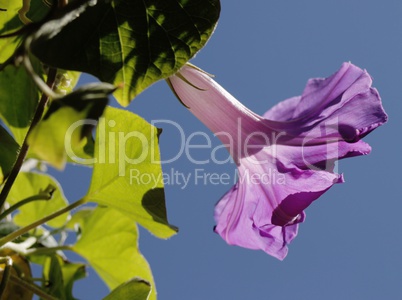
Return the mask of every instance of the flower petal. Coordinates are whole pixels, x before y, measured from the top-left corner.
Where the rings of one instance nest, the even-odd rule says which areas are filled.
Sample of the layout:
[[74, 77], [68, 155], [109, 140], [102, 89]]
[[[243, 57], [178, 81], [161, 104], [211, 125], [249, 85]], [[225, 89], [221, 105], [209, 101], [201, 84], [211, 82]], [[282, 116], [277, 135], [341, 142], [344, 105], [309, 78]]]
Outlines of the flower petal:
[[250, 139], [256, 132], [269, 133], [268, 138], [278, 128], [282, 128], [282, 122], [271, 121], [266, 119], [251, 111], [224, 89], [206, 73], [193, 66], [188, 64], [183, 67], [178, 74], [167, 78], [174, 92], [183, 104], [215, 134], [227, 148], [234, 159], [237, 162], [239, 158], [245, 156], [245, 147], [239, 144], [246, 140], [253, 144], [254, 137]]
[[[372, 80], [368, 73], [355, 66], [350, 63], [344, 63], [338, 72], [326, 79], [310, 79], [301, 97], [294, 97], [279, 103], [264, 114], [265, 118], [277, 121], [287, 122], [288, 126], [288, 134], [305, 137], [307, 132], [309, 136], [321, 136], [320, 140], [325, 142], [329, 139], [340, 139], [349, 142], [356, 142], [377, 127], [386, 122], [387, 116], [382, 107], [380, 97], [377, 91], [371, 87]], [[325, 137], [322, 133], [323, 126], [325, 126]]]
[[[250, 110], [242, 104], [210, 77], [210, 75], [190, 65], [185, 65], [180, 71], [180, 76], [176, 75], [170, 77], [169, 81], [175, 93], [179, 97], [183, 104], [187, 106], [192, 113], [198, 118], [214, 133], [223, 132], [227, 133], [234, 137], [237, 133], [239, 119], [241, 119], [244, 126], [253, 130], [258, 122], [263, 118]], [[223, 135], [220, 138], [225, 145], [231, 142], [228, 138]]]
[[287, 254], [287, 246], [297, 234], [298, 224], [305, 219], [304, 210], [334, 184], [343, 182], [343, 176], [334, 172], [335, 161], [342, 158], [366, 154], [370, 153], [371, 147], [360, 139], [387, 120], [378, 92], [370, 86], [372, 82], [368, 73], [349, 63], [344, 63], [338, 72], [326, 79], [310, 79], [302, 95], [280, 103], [270, 110], [262, 117], [252, 112], [238, 101], [205, 73], [193, 66], [184, 66], [179, 74], [168, 79], [175, 93], [191, 112], [218, 136], [228, 149], [238, 165], [239, 181], [229, 192], [225, 194], [215, 207], [216, 230], [227, 243], [253, 249], [260, 249], [282, 260]]
[[252, 217], [258, 206], [258, 202], [256, 197], [248, 198], [243, 198], [250, 195], [250, 191], [244, 191], [249, 187], [246, 185], [240, 185], [238, 183], [222, 197], [215, 207], [215, 218], [216, 222], [215, 231], [229, 244], [256, 250], [260, 249], [273, 256], [281, 260], [286, 257], [288, 250], [286, 245], [297, 235], [298, 224], [284, 227], [267, 224], [259, 228], [254, 223]]
[[276, 145], [275, 147], [277, 152], [280, 153], [281, 162], [289, 168], [295, 166], [304, 170], [310, 169], [311, 170], [320, 170], [330, 172], [334, 172], [335, 162], [340, 159], [369, 154], [372, 148], [366, 143], [361, 140], [354, 143], [349, 143], [342, 141], [324, 144], [300, 147], [291, 147], [283, 145]]
[[[215, 219], [217, 223], [215, 230], [228, 243], [252, 249], [260, 249], [279, 259], [283, 259], [287, 253], [287, 246], [297, 234], [297, 224], [304, 220], [304, 209], [331, 187], [334, 183], [341, 182], [341, 176], [323, 171], [302, 170], [295, 167], [290, 169], [279, 162], [275, 165], [267, 163], [257, 166], [242, 159], [239, 168], [239, 181], [217, 204], [215, 210]], [[259, 151], [258, 156], [265, 155]]]

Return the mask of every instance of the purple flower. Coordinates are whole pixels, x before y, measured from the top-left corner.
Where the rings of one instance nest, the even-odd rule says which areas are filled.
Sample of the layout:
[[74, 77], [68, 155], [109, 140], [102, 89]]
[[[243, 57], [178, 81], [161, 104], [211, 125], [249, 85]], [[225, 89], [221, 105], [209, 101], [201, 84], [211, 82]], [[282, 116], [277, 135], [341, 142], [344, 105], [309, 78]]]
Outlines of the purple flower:
[[382, 107], [380, 97], [376, 89], [371, 88], [372, 79], [368, 73], [350, 63], [344, 63], [340, 70], [327, 79], [310, 79], [302, 95], [294, 97], [279, 103], [262, 116], [256, 114], [243, 105], [219, 85], [206, 73], [191, 65], [187, 65], [167, 80], [180, 100], [188, 107], [190, 111], [215, 133], [226, 146], [238, 166], [238, 182], [218, 202], [215, 209], [216, 231], [227, 243], [253, 249], [260, 249], [281, 260], [288, 254], [287, 246], [297, 235], [298, 223], [303, 222], [305, 215], [304, 210], [315, 200], [334, 184], [343, 182], [343, 176], [336, 173], [335, 161], [343, 158], [368, 154], [372, 148], [360, 139], [387, 120], [387, 116]]

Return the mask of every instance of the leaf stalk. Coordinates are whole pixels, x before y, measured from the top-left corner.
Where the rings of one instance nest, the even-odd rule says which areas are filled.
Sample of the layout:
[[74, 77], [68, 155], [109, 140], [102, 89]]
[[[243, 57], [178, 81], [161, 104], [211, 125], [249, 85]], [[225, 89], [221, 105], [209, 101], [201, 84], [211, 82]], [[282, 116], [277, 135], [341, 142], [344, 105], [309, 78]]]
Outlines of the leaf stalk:
[[4, 237], [0, 239], [0, 247], [7, 243], [12, 241], [20, 236], [41, 225], [65, 213], [66, 213], [79, 206], [86, 203], [86, 199], [85, 197], [51, 214], [32, 223], [15, 231]]
[[[42, 118], [44, 110], [48, 101], [50, 100], [49, 96], [43, 93], [41, 98], [37, 106], [36, 111], [32, 120], [29, 128], [22, 145], [19, 151], [17, 158], [9, 175], [5, 182], [0, 194], [0, 208], [3, 206], [10, 191], [21, 168], [28, 151], [29, 147], [28, 142], [28, 137], [31, 132], [35, 126], [39, 123]], [[56, 78], [57, 73], [57, 69], [51, 68], [48, 73], [47, 84], [48, 88], [53, 88]]]

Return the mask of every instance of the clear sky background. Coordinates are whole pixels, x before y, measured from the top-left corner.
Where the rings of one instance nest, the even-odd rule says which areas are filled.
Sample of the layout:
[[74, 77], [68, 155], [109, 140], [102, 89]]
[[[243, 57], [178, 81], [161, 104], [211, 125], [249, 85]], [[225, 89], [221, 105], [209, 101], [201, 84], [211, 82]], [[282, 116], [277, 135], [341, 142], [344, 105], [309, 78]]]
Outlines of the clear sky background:
[[[165, 188], [169, 222], [180, 227], [180, 233], [167, 241], [159, 240], [141, 229], [140, 248], [152, 267], [160, 300], [293, 299], [327, 300], [350, 299], [402, 299], [402, 223], [401, 179], [402, 145], [401, 140], [402, 114], [402, 2], [398, 0], [374, 1], [341, 0], [267, 1], [221, 0], [222, 6], [221, 17], [215, 33], [207, 45], [191, 62], [216, 76], [217, 81], [253, 111], [262, 114], [276, 103], [289, 97], [301, 94], [308, 79], [314, 77], [327, 77], [337, 70], [347, 60], [369, 71], [373, 78], [373, 86], [379, 90], [385, 109], [389, 115], [389, 122], [364, 138], [373, 148], [371, 155], [343, 160], [339, 163], [339, 171], [344, 173], [346, 183], [336, 185], [308, 208], [306, 221], [300, 227], [298, 237], [290, 244], [288, 257], [282, 262], [262, 252], [227, 245], [213, 230], [214, 222], [213, 215], [214, 205], [232, 185], [196, 184], [193, 179], [185, 188], [179, 184], [168, 184]], [[177, 101], [164, 82], [158, 82], [139, 96], [128, 108], [149, 120], [172, 120], [184, 128], [186, 136], [198, 131], [207, 133], [213, 141], [212, 148], [221, 145], [211, 132]], [[85, 192], [89, 183], [90, 169], [68, 167], [65, 173], [54, 173], [61, 181], [70, 200], [79, 199]], [[177, 171], [188, 175], [201, 168], [207, 173], [229, 174], [233, 178], [236, 167], [232, 164], [218, 164], [193, 165], [184, 154], [177, 161], [163, 165], [164, 172]], [[90, 279], [83, 279], [77, 286], [76, 296], [81, 299], [100, 299], [107, 294], [106, 288], [90, 269]], [[162, 157], [166, 159], [174, 157], [180, 148], [177, 128], [166, 125], [160, 140]], [[210, 148], [191, 152], [194, 158], [210, 159]], [[198, 139], [201, 144], [206, 139]]]

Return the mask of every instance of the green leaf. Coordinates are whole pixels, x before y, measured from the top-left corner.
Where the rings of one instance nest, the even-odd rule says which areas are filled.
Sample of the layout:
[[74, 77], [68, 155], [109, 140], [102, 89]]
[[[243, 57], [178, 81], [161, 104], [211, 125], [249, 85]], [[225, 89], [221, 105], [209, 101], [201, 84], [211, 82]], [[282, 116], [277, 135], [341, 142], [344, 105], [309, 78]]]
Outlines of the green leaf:
[[220, 9], [220, 0], [116, 0], [108, 1], [100, 0], [96, 5], [89, 7], [79, 7], [75, 11], [81, 13], [77, 18], [77, 13], [70, 15], [64, 14], [60, 21], [56, 20], [51, 21], [35, 38], [31, 48], [34, 54], [44, 62], [52, 66], [67, 69], [76, 70], [89, 73], [103, 81], [115, 84], [123, 84], [123, 88], [116, 91], [115, 95], [119, 103], [124, 106], [128, 105], [133, 98], [150, 85], [175, 73], [204, 46], [212, 34], [219, 17]]
[[19, 146], [6, 130], [0, 125], [0, 184], [3, 183], [4, 179], [8, 175], [12, 168], [18, 154]]
[[[40, 97], [40, 92], [24, 68], [22, 67], [17, 68], [12, 65], [8, 65], [4, 70], [0, 71], [0, 117], [4, 123], [8, 126], [14, 136], [15, 140], [21, 145], [25, 137], [34, 114]], [[43, 70], [40, 63], [37, 59], [32, 58], [32, 63], [37, 73], [43, 75]]]
[[6, 236], [11, 233], [19, 229], [20, 227], [14, 224], [13, 222], [7, 221], [2, 220], [0, 223], [0, 237], [2, 237]]
[[97, 128], [95, 148], [95, 162], [90, 187], [85, 199], [115, 208], [119, 210], [160, 238], [167, 238], [175, 234], [177, 229], [169, 224], [167, 220], [158, 142], [158, 130], [139, 116], [124, 110], [107, 107], [103, 118], [101, 118]]
[[74, 230], [75, 231], [77, 226], [82, 227], [83, 221], [93, 213], [93, 207], [84, 207], [77, 210], [71, 215], [71, 217], [65, 225], [65, 228], [70, 230]]
[[[138, 277], [148, 281], [153, 286], [153, 278], [148, 263], [138, 250], [138, 234], [137, 227], [131, 219], [117, 210], [103, 207], [97, 207], [90, 216], [86, 218], [82, 225], [82, 234], [80, 238], [72, 248], [76, 252], [85, 258], [105, 282], [110, 289], [113, 289], [133, 278]], [[156, 299], [156, 292], [153, 287], [150, 299]]]
[[28, 137], [28, 143], [31, 153], [33, 153], [40, 159], [46, 161], [58, 169], [63, 169], [68, 157], [74, 161], [79, 162], [83, 160], [92, 158], [91, 153], [86, 153], [87, 147], [92, 141], [92, 134], [91, 130], [97, 122], [96, 120], [101, 116], [108, 101], [108, 95], [115, 90], [114, 86], [104, 83], [97, 83], [83, 86], [71, 93], [58, 100], [53, 101], [41, 122], [33, 129]]
[[73, 300], [77, 299], [73, 297], [72, 291], [74, 282], [87, 276], [86, 275], [85, 265], [81, 263], [71, 263], [65, 260], [61, 257], [57, 255], [51, 255], [46, 258], [44, 263], [43, 270], [43, 278], [47, 283], [43, 286], [45, 292], [61, 300]]
[[64, 262], [64, 264], [62, 267], [62, 271], [64, 280], [64, 284], [66, 299], [69, 300], [75, 300], [77, 299], [73, 297], [73, 290], [74, 282], [87, 276], [85, 264]]
[[151, 287], [149, 283], [143, 280], [135, 278], [121, 285], [114, 290], [106, 297], [102, 300], [119, 300], [123, 299], [130, 300], [147, 300], [149, 295], [151, 291]]
[[64, 289], [63, 276], [61, 268], [61, 262], [57, 256], [53, 255], [48, 257], [45, 261], [43, 268], [43, 279], [46, 281], [42, 284], [48, 294], [53, 296], [61, 300], [65, 300]]
[[[43, 201], [35, 201], [27, 204], [19, 208], [19, 213], [14, 218], [14, 222], [18, 225], [25, 226], [46, 216], [68, 205], [68, 203], [63, 194], [63, 192], [60, 186], [55, 179], [48, 175], [37, 173], [31, 173], [20, 172], [17, 177], [8, 197], [7, 202], [12, 205], [22, 200], [32, 196], [37, 195], [42, 191], [43, 191], [50, 185], [55, 188], [52, 199]], [[68, 214], [64, 214], [46, 223], [53, 227], [61, 227], [66, 221], [68, 217]]]
[[[6, 34], [16, 30], [21, 27], [22, 24], [16, 18], [18, 12], [22, 5], [22, 1], [0, 0], [0, 7], [6, 11], [0, 11], [0, 35]], [[14, 54], [15, 50], [17, 49], [21, 42], [21, 38], [17, 36], [7, 38], [0, 38], [0, 63], [3, 63]]]
[[[45, 1], [21, 0], [0, 0], [0, 7], [3, 11], [0, 11], [0, 35], [3, 35], [15, 32], [25, 26], [33, 22], [37, 22], [43, 19], [50, 10], [49, 0]], [[2, 63], [12, 56], [22, 41], [22, 35], [20, 35], [7, 38], [0, 38], [0, 63]]]

